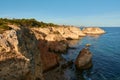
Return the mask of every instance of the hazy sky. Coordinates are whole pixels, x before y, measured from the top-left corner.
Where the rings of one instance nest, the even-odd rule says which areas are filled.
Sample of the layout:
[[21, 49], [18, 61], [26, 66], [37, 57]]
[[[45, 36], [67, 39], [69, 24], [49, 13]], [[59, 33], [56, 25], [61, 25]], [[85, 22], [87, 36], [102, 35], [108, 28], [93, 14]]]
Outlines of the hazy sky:
[[5, 18], [34, 18], [40, 21], [49, 22], [51, 22], [59, 24], [64, 24], [73, 25], [82, 26], [80, 25], [87, 26], [120, 26], [120, 0], [0, 0], [0, 17]]

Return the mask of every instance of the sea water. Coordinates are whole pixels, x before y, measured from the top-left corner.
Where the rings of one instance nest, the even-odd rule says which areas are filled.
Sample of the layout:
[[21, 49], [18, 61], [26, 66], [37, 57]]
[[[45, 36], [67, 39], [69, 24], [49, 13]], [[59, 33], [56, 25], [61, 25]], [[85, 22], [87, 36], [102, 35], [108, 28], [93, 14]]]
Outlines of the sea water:
[[106, 33], [102, 35], [88, 36], [85, 37], [80, 40], [73, 46], [75, 48], [73, 49], [68, 49], [68, 51], [65, 55], [64, 53], [63, 56], [67, 61], [72, 60], [74, 62], [76, 58], [79, 53], [80, 50], [85, 47], [85, 44], [91, 44], [90, 51], [92, 52], [93, 56], [92, 58], [93, 66], [90, 70], [86, 71], [85, 71], [81, 74], [79, 71], [75, 70], [74, 64], [71, 68], [66, 69], [66, 76], [69, 76], [69, 80], [120, 80], [120, 27], [102, 27], [106, 32]]

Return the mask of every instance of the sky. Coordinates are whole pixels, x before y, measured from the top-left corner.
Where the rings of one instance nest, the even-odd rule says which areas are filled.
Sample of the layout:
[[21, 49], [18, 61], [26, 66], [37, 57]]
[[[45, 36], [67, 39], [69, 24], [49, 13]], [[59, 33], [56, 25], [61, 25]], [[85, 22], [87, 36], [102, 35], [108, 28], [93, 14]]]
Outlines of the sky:
[[102, 27], [103, 26], [107, 27], [116, 26], [120, 26], [120, 0], [0, 0], [0, 17], [3, 18], [35, 18], [36, 20], [45, 22], [52, 23], [50, 22], [57, 24], [71, 25], [80, 26], [98, 26]]

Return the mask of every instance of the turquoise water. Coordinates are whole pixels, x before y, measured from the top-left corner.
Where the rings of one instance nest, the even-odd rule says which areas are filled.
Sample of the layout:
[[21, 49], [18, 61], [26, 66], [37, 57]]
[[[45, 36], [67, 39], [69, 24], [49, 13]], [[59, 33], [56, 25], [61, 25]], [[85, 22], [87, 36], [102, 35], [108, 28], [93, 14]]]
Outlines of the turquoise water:
[[74, 45], [75, 49], [69, 49], [67, 53], [63, 55], [64, 58], [69, 61], [69, 60], [73, 60], [74, 61], [77, 56], [78, 55], [80, 50], [84, 47], [84, 45], [88, 43], [91, 44], [90, 51], [91, 51], [93, 55], [93, 60], [92, 58], [93, 63], [93, 67], [89, 70], [88, 71], [84, 71], [83, 76], [80, 75], [82, 74], [78, 72], [80, 71], [76, 71], [74, 67], [74, 65], [71, 67], [67, 69], [66, 70], [67, 76], [69, 76], [69, 80], [120, 80], [120, 28], [118, 27], [104, 27], [103, 29], [108, 33], [98, 36], [89, 36], [85, 37], [81, 40], [80, 40]]

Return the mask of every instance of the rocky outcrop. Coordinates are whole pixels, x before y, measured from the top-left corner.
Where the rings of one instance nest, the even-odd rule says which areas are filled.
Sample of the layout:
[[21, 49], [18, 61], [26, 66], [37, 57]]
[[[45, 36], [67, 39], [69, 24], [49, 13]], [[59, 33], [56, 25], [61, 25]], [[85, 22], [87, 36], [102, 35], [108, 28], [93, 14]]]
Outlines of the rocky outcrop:
[[[79, 39], [89, 33], [90, 33], [88, 29], [88, 33], [85, 32], [83, 28], [83, 31], [76, 27], [55, 27], [39, 28], [35, 28], [27, 29], [29, 28], [20, 27], [13, 25], [7, 25], [11, 27], [11, 30], [4, 31], [1, 35], [0, 33], [0, 80], [43, 80], [42, 73], [59, 65], [60, 63], [59, 56], [56, 54], [54, 53], [63, 53], [67, 50], [68, 46], [70, 47], [73, 44], [77, 44], [77, 42], [71, 42], [70, 46], [69, 44], [68, 40]], [[84, 48], [79, 54], [75, 62], [76, 67], [79, 69], [86, 69], [92, 66], [92, 60], [91, 62], [92, 55], [89, 50], [88, 48]], [[68, 66], [72, 64], [72, 62], [69, 62], [60, 67], [65, 68]], [[95, 31], [91, 34], [93, 34], [97, 33], [96, 31], [98, 31], [100, 29], [91, 30], [90, 28], [90, 32]], [[100, 33], [100, 32], [101, 31], [97, 32]], [[102, 31], [101, 32], [102, 34]]]
[[87, 36], [79, 29], [81, 28], [73, 27], [66, 27], [60, 26], [62, 27], [54, 27], [40, 28], [31, 28], [31, 30], [35, 33], [35, 37], [36, 36], [38, 40], [46, 40], [48, 44], [49, 50], [53, 52], [62, 53], [66, 51], [68, 47], [69, 42], [68, 44], [67, 40], [80, 39], [80, 37]]
[[35, 35], [40, 42], [39, 46], [41, 53], [42, 62], [43, 66], [43, 71], [46, 71], [60, 64], [59, 63], [58, 55], [54, 54], [55, 53], [62, 53], [66, 52], [66, 51], [68, 48], [68, 41], [66, 40], [71, 39], [69, 40], [74, 39], [80, 39], [81, 36], [85, 36], [84, 32], [83, 34], [82, 31], [81, 32], [80, 28], [72, 27], [64, 27], [60, 26], [62, 27], [55, 27], [39, 28], [31, 28], [31, 29], [35, 34]]
[[36, 38], [33, 32], [30, 30], [26, 28], [24, 28], [18, 29], [17, 28], [10, 30], [6, 31], [2, 34], [0, 34], [0, 80], [38, 80], [43, 79], [42, 74], [42, 68], [40, 54], [39, 48], [37, 47], [38, 43]]
[[104, 34], [106, 32], [102, 29], [97, 27], [85, 27], [87, 28], [83, 28], [82, 31], [83, 33], [88, 34], [96, 35], [99, 34]]
[[[71, 40], [75, 39], [79, 39], [79, 38], [87, 35], [83, 33], [80, 29], [81, 28], [73, 27], [50, 27], [46, 28], [33, 28], [31, 29], [35, 32], [38, 32], [46, 35], [43, 35], [46, 41], [47, 40], [51, 40], [49, 41], [53, 40], [52, 41], [54, 40], [55, 41], [56, 34], [57, 36], [58, 34], [59, 40], [68, 39], [73, 39]], [[61, 35], [62, 38], [59, 37]]]
[[56, 27], [58, 28], [53, 28], [54, 32], [56, 30], [57, 31], [66, 39], [72, 39], [70, 40], [79, 39], [79, 37], [87, 36], [79, 29], [81, 28], [73, 27]]
[[82, 70], [84, 70], [90, 68], [92, 65], [92, 55], [88, 48], [83, 48], [80, 52], [75, 61], [75, 65], [77, 69]]

